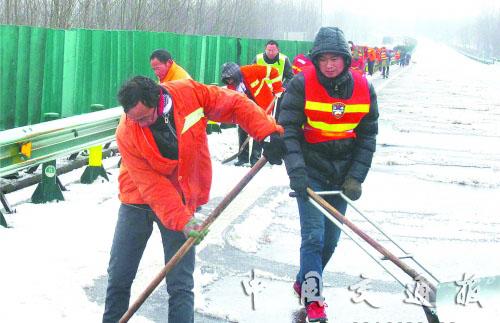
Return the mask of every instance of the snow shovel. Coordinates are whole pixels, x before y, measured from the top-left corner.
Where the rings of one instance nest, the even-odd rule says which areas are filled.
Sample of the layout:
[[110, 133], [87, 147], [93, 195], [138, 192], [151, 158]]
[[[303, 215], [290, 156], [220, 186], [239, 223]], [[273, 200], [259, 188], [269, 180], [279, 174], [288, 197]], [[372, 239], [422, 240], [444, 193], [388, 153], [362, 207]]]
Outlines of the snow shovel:
[[[247, 137], [240, 147], [238, 151], [238, 152], [223, 160], [221, 161], [223, 162], [220, 163], [225, 164], [233, 160], [238, 157], [249, 143], [251, 138], [250, 135], [247, 135]], [[269, 106], [265, 109], [266, 114], [269, 113], [274, 106], [276, 101], [276, 99], [273, 99]]]
[[[197, 238], [191, 237], [186, 240], [186, 241], [176, 253], [156, 276], [153, 280], [139, 296], [137, 300], [133, 303], [119, 321], [119, 323], [124, 323], [128, 321], [165, 277], [172, 269], [184, 256], [195, 243]], [[255, 164], [217, 206], [203, 223], [201, 231], [208, 229], [211, 225], [234, 199], [262, 168], [267, 162], [267, 160], [263, 155]]]
[[[389, 260], [402, 270], [416, 282], [414, 299], [419, 302], [411, 303], [421, 305], [429, 323], [450, 322], [491, 322], [500, 315], [500, 310], [497, 305], [500, 301], [500, 276], [480, 278], [475, 278], [464, 275], [464, 281], [442, 283], [419, 262], [392, 239], [375, 223], [353, 205], [352, 201], [340, 191], [316, 192], [308, 188], [309, 201], [348, 236], [379, 265], [406, 289], [408, 289], [408, 285], [404, 283], [397, 277], [381, 262], [379, 258], [375, 257], [354, 238], [343, 226], [343, 223], [353, 232], [384, 256], [381, 260]], [[361, 230], [319, 195], [338, 194], [359, 214], [391, 242], [405, 254], [399, 258]], [[401, 260], [407, 258], [411, 259], [437, 283], [438, 287]], [[466, 303], [479, 303], [474, 308], [470, 305], [465, 310]], [[487, 297], [479, 299], [478, 294], [481, 289], [481, 296]], [[442, 318], [447, 320], [440, 321], [437, 314]], [[466, 294], [471, 291], [472, 296]]]

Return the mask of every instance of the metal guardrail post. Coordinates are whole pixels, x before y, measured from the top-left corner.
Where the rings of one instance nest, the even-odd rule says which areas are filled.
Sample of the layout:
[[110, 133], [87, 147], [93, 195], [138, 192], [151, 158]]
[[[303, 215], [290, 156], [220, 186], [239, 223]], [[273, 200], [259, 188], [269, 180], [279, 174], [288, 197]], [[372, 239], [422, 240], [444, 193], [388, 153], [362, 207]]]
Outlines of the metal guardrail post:
[[55, 200], [60, 201], [64, 200], [61, 189], [57, 182], [56, 160], [53, 160], [42, 164], [42, 178], [31, 198], [32, 202], [36, 204], [44, 203]]
[[[52, 160], [42, 164], [42, 177], [40, 182], [34, 192], [31, 198], [32, 202], [37, 204], [41, 203], [45, 203], [54, 200], [64, 200], [61, 189], [61, 185], [57, 177], [56, 160]], [[44, 113], [44, 121], [50, 121], [59, 119], [60, 117], [59, 113]]]
[[[7, 200], [4, 194], [0, 190], [0, 199], [3, 206], [7, 213], [11, 214], [15, 212], [16, 211], [12, 209]], [[6, 221], [6, 220], [1, 211], [0, 212], [0, 225], [6, 227], [7, 229], [8, 225]]]
[[7, 228], [8, 226], [5, 218], [1, 212], [0, 210], [0, 225]]
[[[109, 181], [107, 174], [102, 164], [102, 153], [103, 149], [102, 145], [100, 145], [89, 148], [89, 160], [88, 165], [84, 171], [80, 179], [81, 183], [86, 184], [92, 184], [100, 175], [108, 181]], [[92, 104], [90, 107], [91, 112], [101, 111], [105, 109], [103, 104]]]
[[103, 149], [101, 145], [89, 148], [89, 162], [80, 179], [81, 183], [86, 184], [92, 184], [100, 175], [108, 181], [109, 181], [107, 174], [102, 164], [102, 153]]

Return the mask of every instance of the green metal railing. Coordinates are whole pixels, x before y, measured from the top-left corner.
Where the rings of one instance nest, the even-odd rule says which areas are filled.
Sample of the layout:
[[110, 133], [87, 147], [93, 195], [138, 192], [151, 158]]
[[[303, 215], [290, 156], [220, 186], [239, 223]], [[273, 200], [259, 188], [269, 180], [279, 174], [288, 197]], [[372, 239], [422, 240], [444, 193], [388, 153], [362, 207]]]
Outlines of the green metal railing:
[[121, 107], [51, 121], [35, 125], [17, 128], [0, 132], [0, 177], [14, 173], [23, 169], [53, 160], [98, 145], [114, 140], [116, 129], [123, 111]]

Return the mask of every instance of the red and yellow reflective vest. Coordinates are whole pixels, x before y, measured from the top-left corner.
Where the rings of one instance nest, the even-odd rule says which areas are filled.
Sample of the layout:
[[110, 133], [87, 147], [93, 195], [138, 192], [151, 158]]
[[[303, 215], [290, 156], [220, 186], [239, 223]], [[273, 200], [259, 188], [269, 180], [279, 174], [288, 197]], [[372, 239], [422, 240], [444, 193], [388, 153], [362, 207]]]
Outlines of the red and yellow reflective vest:
[[306, 56], [303, 54], [298, 54], [294, 59], [292, 64], [292, 68], [294, 75], [300, 73], [305, 67], [310, 66], [313, 64], [311, 60]]
[[385, 49], [382, 49], [380, 53], [380, 56], [381, 60], [387, 60], [387, 53]]
[[[242, 66], [240, 67], [242, 78], [246, 88], [251, 94], [251, 99], [264, 110], [273, 102], [275, 95], [284, 91], [281, 80], [277, 80], [270, 85], [266, 82], [271, 79], [277, 79], [280, 77], [277, 69], [269, 65], [264, 66], [255, 64]], [[229, 85], [228, 88], [232, 90], [236, 90], [235, 85]], [[267, 113], [272, 114], [272, 110]]]
[[331, 97], [326, 90], [317, 79], [316, 70], [313, 68], [306, 68], [303, 72], [305, 80], [305, 107], [304, 111], [307, 119], [304, 125], [304, 134], [305, 140], [309, 143], [318, 143], [332, 140], [336, 140], [356, 137], [354, 130], [358, 125], [362, 118], [369, 112], [370, 106], [370, 96], [368, 83], [365, 77], [359, 73], [351, 73], [354, 80], [354, 88], [351, 98], [345, 99]]

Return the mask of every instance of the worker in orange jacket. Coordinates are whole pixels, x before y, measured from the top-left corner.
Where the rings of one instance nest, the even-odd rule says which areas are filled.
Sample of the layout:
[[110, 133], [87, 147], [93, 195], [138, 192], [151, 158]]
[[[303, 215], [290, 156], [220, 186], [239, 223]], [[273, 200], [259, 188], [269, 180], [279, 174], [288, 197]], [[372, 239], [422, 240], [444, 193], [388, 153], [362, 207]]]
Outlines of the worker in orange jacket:
[[[195, 214], [196, 208], [208, 202], [212, 176], [212, 171], [207, 136], [205, 131], [207, 119], [229, 123], [238, 123], [259, 142], [272, 134], [274, 138], [264, 144], [264, 154], [270, 163], [280, 164], [282, 153], [278, 134], [284, 132], [272, 117], [266, 114], [253, 102], [244, 96], [232, 91], [215, 86], [209, 86], [190, 80], [171, 81], [160, 85], [147, 77], [137, 76], [126, 82], [118, 92], [118, 100], [126, 112], [121, 118], [116, 133], [116, 139], [122, 158], [119, 179], [119, 197], [121, 204], [112, 245], [108, 270], [108, 281], [103, 322], [117, 322], [128, 308], [131, 287], [147, 242], [152, 232], [154, 222], [158, 225], [163, 245], [165, 263], [169, 260], [186, 241], [187, 236], [203, 237], [199, 231], [201, 225]], [[192, 323], [194, 315], [193, 273], [195, 265], [195, 251], [192, 247], [166, 276], [167, 290], [169, 295], [168, 322]]]
[[[271, 115], [274, 107], [272, 105], [275, 99], [280, 97], [284, 90], [282, 82], [277, 69], [268, 65], [258, 65], [256, 64], [243, 66], [239, 67], [236, 63], [228, 62], [222, 65], [221, 72], [221, 81], [230, 89], [244, 94]], [[241, 166], [249, 162], [253, 166], [260, 157], [262, 149], [261, 143], [257, 141], [253, 141], [252, 150], [249, 157], [249, 149], [247, 144], [238, 156], [238, 160], [234, 165]], [[248, 135], [242, 127], [238, 127], [239, 147], [242, 147]]]
[[150, 64], [152, 69], [158, 78], [160, 84], [169, 81], [184, 79], [191, 79], [191, 77], [187, 71], [186, 71], [173, 60], [171, 54], [167, 50], [163, 49], [156, 49], [150, 56]]

